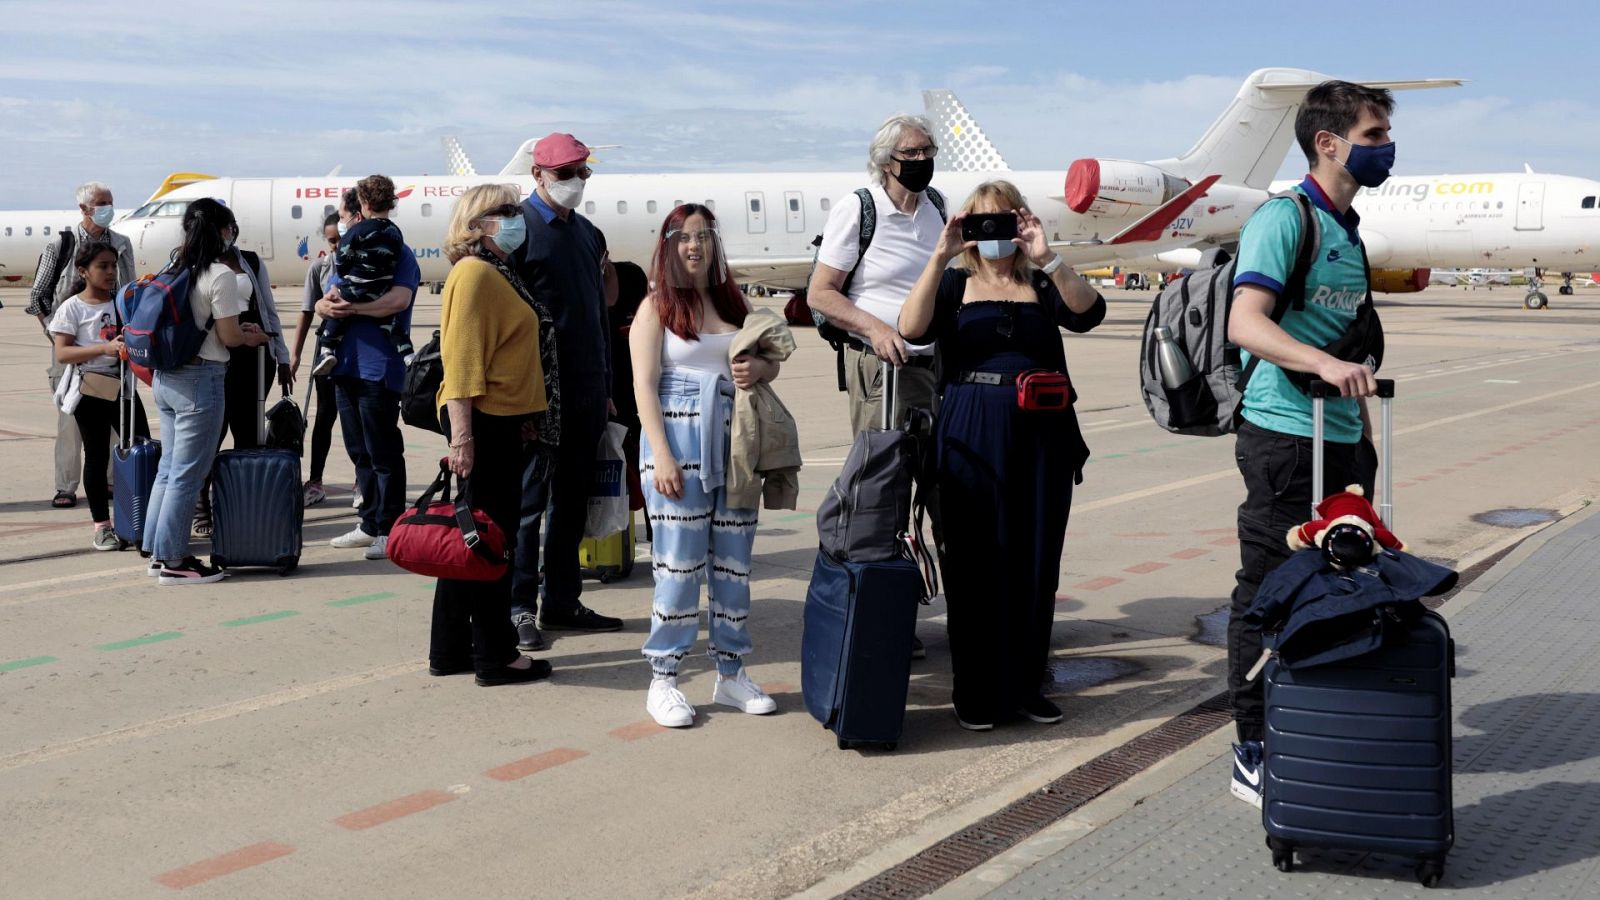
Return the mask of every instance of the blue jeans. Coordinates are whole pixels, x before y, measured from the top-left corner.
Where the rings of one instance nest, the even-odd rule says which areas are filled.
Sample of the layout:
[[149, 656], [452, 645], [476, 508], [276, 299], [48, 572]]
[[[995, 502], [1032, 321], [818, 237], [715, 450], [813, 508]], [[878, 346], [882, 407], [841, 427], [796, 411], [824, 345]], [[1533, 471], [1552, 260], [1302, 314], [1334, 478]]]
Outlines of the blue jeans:
[[596, 452], [607, 422], [606, 395], [599, 387], [563, 383], [561, 414], [561, 438], [554, 469], [547, 481], [524, 477], [520, 524], [513, 570], [511, 614], [536, 613], [539, 601], [541, 545], [544, 576], [543, 600], [546, 611], [569, 612], [579, 606], [582, 586], [578, 555], [587, 518], [588, 498], [594, 475]]
[[[641, 476], [647, 509], [653, 529], [652, 566], [655, 582], [650, 633], [642, 648], [655, 675], [676, 676], [681, 661], [692, 649], [698, 633], [701, 585], [709, 585], [709, 654], [721, 675], [735, 675], [753, 646], [747, 627], [751, 601], [749, 581], [758, 510], [727, 508], [725, 484], [706, 492], [700, 473], [708, 455], [702, 448], [701, 415], [725, 415], [725, 410], [703, 410], [696, 388], [690, 385], [670, 386], [664, 373], [660, 397], [667, 440], [672, 453], [682, 469], [684, 494], [676, 501], [657, 492], [654, 483], [654, 454], [647, 440], [641, 444]], [[708, 450], [726, 456], [729, 430], [725, 424], [716, 432], [723, 443]]]
[[227, 363], [202, 360], [174, 369], [156, 371], [153, 376], [153, 393], [160, 421], [161, 457], [147, 507], [143, 549], [158, 561], [177, 563], [189, 555], [189, 537], [197, 500], [217, 451], [217, 438], [225, 415], [224, 388]]
[[405, 507], [407, 486], [402, 434], [399, 427], [400, 395], [377, 382], [351, 377], [335, 377], [339, 417], [348, 454], [356, 469], [356, 484], [362, 500], [358, 513], [361, 530], [370, 535], [385, 537]]

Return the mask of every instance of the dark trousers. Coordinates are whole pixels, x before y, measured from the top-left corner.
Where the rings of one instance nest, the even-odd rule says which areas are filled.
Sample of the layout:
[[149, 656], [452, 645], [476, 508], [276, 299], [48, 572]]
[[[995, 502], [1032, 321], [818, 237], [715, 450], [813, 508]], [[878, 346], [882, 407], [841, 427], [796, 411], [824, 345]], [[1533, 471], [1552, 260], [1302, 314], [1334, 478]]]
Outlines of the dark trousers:
[[[479, 674], [506, 666], [518, 657], [516, 630], [510, 619], [512, 568], [501, 579], [491, 582], [438, 579], [435, 589], [429, 655], [430, 664], [436, 668], [461, 668], [469, 658]], [[483, 510], [501, 529], [509, 541], [515, 541], [518, 530], [522, 479], [529, 455], [522, 443], [520, 428], [525, 417], [494, 416], [473, 411], [474, 463], [468, 482], [473, 506]]]
[[[121, 402], [83, 395], [72, 415], [83, 438], [84, 464], [83, 482], [93, 521], [97, 523], [111, 519], [107, 470], [110, 459], [110, 442], [113, 433], [121, 434]], [[148, 439], [150, 433], [141, 400], [135, 399], [134, 434]], [[127, 485], [124, 489], [133, 490], [133, 485]]]
[[582, 590], [578, 551], [584, 532], [597, 449], [607, 421], [606, 397], [602, 388], [568, 384], [562, 385], [561, 440], [553, 472], [548, 480], [524, 479], [512, 594], [512, 614], [536, 613], [539, 603], [539, 577], [542, 546], [544, 567], [543, 603], [546, 609], [567, 612], [578, 607]]
[[311, 376], [314, 382], [316, 413], [312, 427], [309, 481], [320, 483], [323, 479], [326, 460], [331, 448], [333, 426], [338, 418], [338, 404], [333, 379], [329, 376]]
[[276, 379], [276, 367], [269, 355], [265, 369], [265, 381], [261, 380], [259, 354], [269, 352], [264, 348], [245, 347], [232, 349], [224, 383], [225, 415], [223, 427], [218, 437], [218, 449], [231, 431], [234, 449], [252, 449], [261, 446], [264, 427], [261, 404]]
[[381, 383], [353, 377], [339, 377], [335, 379], [338, 414], [348, 455], [356, 468], [356, 485], [362, 499], [358, 512], [363, 532], [384, 537], [405, 507], [407, 481], [402, 439], [399, 424], [400, 393], [388, 389]]
[[[1270, 431], [1244, 421], [1236, 436], [1235, 458], [1246, 487], [1246, 498], [1238, 509], [1238, 534], [1242, 567], [1237, 572], [1228, 628], [1229, 650], [1228, 680], [1238, 739], [1262, 741], [1264, 705], [1261, 677], [1246, 685], [1244, 677], [1260, 658], [1263, 646], [1261, 630], [1247, 626], [1242, 619], [1252, 605], [1263, 578], [1292, 555], [1286, 541], [1289, 530], [1312, 519], [1312, 439]], [[1371, 498], [1378, 460], [1372, 444], [1364, 439], [1358, 444], [1325, 443], [1324, 492], [1334, 493], [1351, 484], [1360, 484]]]

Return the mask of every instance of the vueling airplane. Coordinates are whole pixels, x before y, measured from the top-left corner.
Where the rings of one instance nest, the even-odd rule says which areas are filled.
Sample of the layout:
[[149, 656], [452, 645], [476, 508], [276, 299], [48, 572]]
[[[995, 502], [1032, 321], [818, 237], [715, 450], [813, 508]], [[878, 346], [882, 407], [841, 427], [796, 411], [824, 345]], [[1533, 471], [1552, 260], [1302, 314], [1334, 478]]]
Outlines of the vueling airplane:
[[[1328, 77], [1306, 70], [1273, 68], [1251, 73], [1226, 109], [1186, 154], [1152, 162], [1089, 159], [1076, 161], [1066, 170], [1010, 172], [957, 102], [939, 111], [936, 138], [941, 146], [935, 186], [958, 204], [978, 182], [1004, 174], [1028, 196], [1055, 246], [1072, 265], [1107, 260], [1125, 249], [1142, 256], [1233, 235], [1262, 200], [1293, 138], [1294, 117], [1306, 92]], [[588, 182], [581, 211], [605, 231], [613, 260], [630, 260], [648, 266], [662, 219], [679, 202], [701, 202], [716, 211], [730, 265], [739, 281], [794, 289], [804, 285], [814, 254], [813, 244], [835, 202], [866, 181], [860, 170], [827, 173], [598, 174]], [[240, 224], [240, 245], [261, 255], [274, 282], [300, 282], [309, 259], [320, 251], [321, 222], [357, 178], [214, 178], [174, 175], [152, 199], [112, 227], [132, 238], [140, 271], [158, 270], [178, 243], [180, 218], [189, 201], [214, 196], [231, 206]], [[486, 182], [510, 182], [526, 194], [533, 187], [530, 140], [497, 175], [393, 176], [401, 202], [392, 217], [417, 255], [425, 281], [442, 282], [449, 267], [441, 249], [453, 202], [469, 187]], [[1394, 89], [1454, 86], [1459, 80], [1370, 82]], [[451, 168], [470, 170], [463, 153]]]

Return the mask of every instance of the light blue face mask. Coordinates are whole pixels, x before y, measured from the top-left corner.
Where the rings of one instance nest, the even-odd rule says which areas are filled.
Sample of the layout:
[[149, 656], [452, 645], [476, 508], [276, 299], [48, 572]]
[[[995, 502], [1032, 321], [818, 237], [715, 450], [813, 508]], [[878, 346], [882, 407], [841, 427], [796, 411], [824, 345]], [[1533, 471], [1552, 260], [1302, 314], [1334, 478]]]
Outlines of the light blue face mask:
[[92, 220], [94, 224], [102, 228], [109, 226], [115, 215], [115, 206], [109, 205], [94, 206], [92, 213]]
[[526, 235], [526, 224], [521, 215], [496, 219], [499, 223], [499, 231], [490, 238], [501, 251], [509, 255], [524, 243]]
[[336, 225], [337, 232], [341, 238], [348, 232], [350, 226], [342, 219]]
[[985, 259], [994, 260], [1004, 259], [1013, 255], [1017, 249], [1017, 245], [1008, 240], [986, 240], [977, 242], [980, 256]]

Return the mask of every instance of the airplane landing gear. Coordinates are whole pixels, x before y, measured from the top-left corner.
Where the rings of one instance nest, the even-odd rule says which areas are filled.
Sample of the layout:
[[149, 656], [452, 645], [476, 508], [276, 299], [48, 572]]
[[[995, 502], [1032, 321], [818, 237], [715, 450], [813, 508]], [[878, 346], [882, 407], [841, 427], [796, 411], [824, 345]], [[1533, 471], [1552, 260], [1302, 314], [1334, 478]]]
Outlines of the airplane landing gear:
[[1562, 272], [1562, 283], [1558, 289], [1558, 294], [1568, 296], [1573, 295], [1574, 291], [1573, 282], [1573, 273], [1569, 272]]
[[1541, 269], [1533, 269], [1530, 273], [1527, 282], [1528, 291], [1523, 302], [1524, 308], [1530, 310], [1540, 310], [1547, 309], [1549, 305], [1548, 297], [1540, 290], [1543, 286]]

